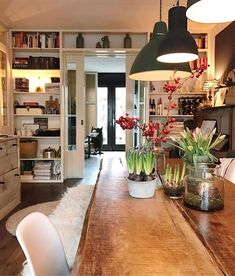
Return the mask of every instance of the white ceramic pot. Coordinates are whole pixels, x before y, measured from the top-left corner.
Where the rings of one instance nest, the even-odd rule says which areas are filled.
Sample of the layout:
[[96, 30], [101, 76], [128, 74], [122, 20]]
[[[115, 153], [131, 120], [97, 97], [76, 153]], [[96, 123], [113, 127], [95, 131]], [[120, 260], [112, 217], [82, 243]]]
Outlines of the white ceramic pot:
[[136, 198], [149, 198], [154, 196], [156, 187], [156, 179], [149, 181], [135, 181], [128, 179], [127, 178], [129, 195]]

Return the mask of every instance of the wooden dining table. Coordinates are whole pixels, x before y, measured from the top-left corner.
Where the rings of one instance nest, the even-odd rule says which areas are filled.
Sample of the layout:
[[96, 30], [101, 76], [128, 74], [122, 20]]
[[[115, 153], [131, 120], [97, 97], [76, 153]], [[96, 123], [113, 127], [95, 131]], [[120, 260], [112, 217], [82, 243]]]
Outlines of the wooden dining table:
[[71, 275], [87, 276], [92, 275], [118, 276], [131, 275], [136, 276], [159, 275], [190, 275], [235, 275], [235, 185], [225, 179], [225, 205], [223, 210], [215, 212], [204, 212], [190, 209], [185, 207], [182, 200], [173, 200], [167, 197], [161, 189], [157, 190], [153, 198], [145, 199], [138, 199], [129, 196], [127, 185], [127, 172], [122, 160], [114, 157], [104, 160], [91, 202], [88, 208], [80, 242]]

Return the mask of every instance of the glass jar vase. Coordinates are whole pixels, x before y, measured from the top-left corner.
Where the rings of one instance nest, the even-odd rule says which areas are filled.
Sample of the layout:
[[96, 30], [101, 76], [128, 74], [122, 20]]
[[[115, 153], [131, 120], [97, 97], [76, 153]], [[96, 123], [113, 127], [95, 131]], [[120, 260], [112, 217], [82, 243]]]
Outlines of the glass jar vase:
[[199, 210], [204, 211], [215, 211], [223, 209], [224, 205], [224, 182], [222, 178], [218, 174], [218, 169], [219, 167], [214, 164], [206, 163], [197, 163], [195, 164], [188, 164], [187, 169], [187, 173], [184, 179], [185, 192], [184, 199], [184, 204], [188, 207]]

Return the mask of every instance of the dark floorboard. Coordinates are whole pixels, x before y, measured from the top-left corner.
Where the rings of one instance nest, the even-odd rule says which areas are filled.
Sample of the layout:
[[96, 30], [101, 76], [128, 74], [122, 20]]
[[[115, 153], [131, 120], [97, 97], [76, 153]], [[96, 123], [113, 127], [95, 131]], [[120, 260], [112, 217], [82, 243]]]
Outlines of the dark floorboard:
[[16, 238], [7, 232], [5, 225], [7, 219], [14, 213], [19, 210], [34, 204], [60, 199], [67, 188], [81, 184], [95, 184], [96, 178], [98, 171], [101, 157], [104, 155], [100, 156], [93, 156], [85, 161], [85, 177], [82, 179], [71, 179], [65, 180], [63, 184], [54, 184], [47, 183], [41, 184], [30, 184], [28, 183], [22, 184], [21, 191], [21, 202], [10, 214], [0, 221], [0, 275], [15, 275], [19, 274], [22, 269], [22, 264], [25, 258]]

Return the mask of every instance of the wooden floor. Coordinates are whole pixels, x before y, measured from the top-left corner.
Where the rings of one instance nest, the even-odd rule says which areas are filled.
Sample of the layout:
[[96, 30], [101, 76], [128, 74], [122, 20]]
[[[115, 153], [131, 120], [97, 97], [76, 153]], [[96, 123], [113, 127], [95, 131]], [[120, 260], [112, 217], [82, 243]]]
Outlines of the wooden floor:
[[62, 195], [68, 187], [75, 186], [81, 184], [95, 184], [96, 178], [98, 173], [100, 161], [101, 158], [105, 158], [105, 156], [112, 153], [106, 153], [102, 155], [93, 156], [85, 161], [85, 177], [82, 179], [71, 179], [67, 180], [62, 184], [52, 184], [48, 183], [42, 184], [31, 184], [27, 183], [22, 185], [21, 192], [22, 197], [21, 204], [16, 207], [7, 217], [0, 221], [0, 275], [16, 275], [20, 273], [22, 269], [22, 264], [25, 258], [16, 238], [7, 232], [5, 225], [6, 220], [14, 213], [19, 210], [34, 204], [60, 199]]

